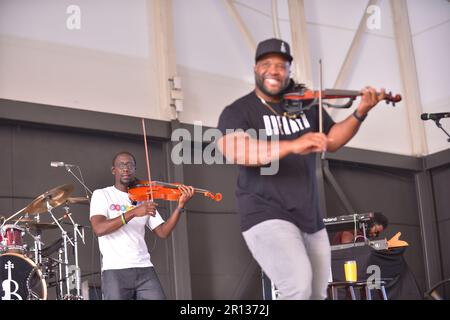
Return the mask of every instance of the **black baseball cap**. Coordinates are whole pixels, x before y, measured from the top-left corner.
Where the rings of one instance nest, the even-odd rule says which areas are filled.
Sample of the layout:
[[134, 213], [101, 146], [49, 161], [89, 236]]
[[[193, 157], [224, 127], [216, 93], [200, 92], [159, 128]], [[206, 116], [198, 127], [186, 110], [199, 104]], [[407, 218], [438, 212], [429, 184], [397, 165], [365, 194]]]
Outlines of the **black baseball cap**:
[[279, 54], [283, 56], [291, 63], [293, 59], [293, 58], [290, 53], [290, 47], [288, 43], [282, 40], [276, 38], [272, 38], [263, 41], [259, 43], [256, 50], [255, 61], [256, 62], [263, 56], [267, 54], [274, 53]]

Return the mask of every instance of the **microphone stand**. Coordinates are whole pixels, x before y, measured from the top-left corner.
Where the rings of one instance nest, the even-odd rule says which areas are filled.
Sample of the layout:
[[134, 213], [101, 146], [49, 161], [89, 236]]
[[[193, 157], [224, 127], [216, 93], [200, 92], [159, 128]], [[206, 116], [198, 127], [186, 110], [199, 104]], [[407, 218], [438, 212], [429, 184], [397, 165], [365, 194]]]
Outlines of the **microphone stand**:
[[450, 142], [450, 136], [448, 132], [443, 128], [440, 122], [440, 119], [436, 119], [435, 121], [434, 119], [436, 126], [437, 124], [437, 127], [441, 129], [448, 137], [447, 141]]
[[90, 201], [90, 199], [88, 193], [89, 192], [92, 196], [92, 191], [85, 185], [81, 170], [79, 166], [77, 165], [74, 166], [77, 167], [81, 177], [81, 180], [75, 175], [71, 169], [71, 166], [67, 165], [64, 166], [66, 170], [67, 171], [74, 176], [77, 181], [84, 187], [87, 199]]
[[[72, 223], [74, 230], [74, 241], [73, 245], [74, 249], [75, 265], [75, 270], [76, 292], [76, 299], [78, 300], [82, 299], [81, 292], [81, 275], [78, 258], [78, 238], [77, 233], [84, 244], [85, 244], [84, 230], [85, 229], [81, 228], [81, 234], [79, 228], [79, 224], [75, 223], [75, 222], [71, 216], [73, 214], [69, 212], [69, 208], [66, 202], [66, 206], [64, 208], [66, 212], [66, 216], [69, 218]], [[90, 202], [90, 198], [88, 192], [92, 195], [92, 192], [85, 184], [81, 169], [78, 165], [75, 165], [79, 172], [81, 179], [77, 177], [77, 176], [72, 170], [70, 165], [64, 165], [66, 171], [70, 173], [84, 188], [88, 201]], [[70, 292], [68, 288], [68, 295], [70, 298]], [[68, 278], [68, 274], [66, 270], [66, 278]], [[67, 271], [67, 264], [66, 269]]]

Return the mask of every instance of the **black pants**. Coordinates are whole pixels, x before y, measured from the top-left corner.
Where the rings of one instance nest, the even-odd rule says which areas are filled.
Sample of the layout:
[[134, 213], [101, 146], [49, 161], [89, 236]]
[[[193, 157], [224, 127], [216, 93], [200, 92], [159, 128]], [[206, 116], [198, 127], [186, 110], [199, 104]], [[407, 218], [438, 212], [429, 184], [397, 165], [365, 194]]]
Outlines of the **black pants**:
[[144, 268], [134, 268], [111, 270], [106, 270], [102, 272], [102, 291], [104, 300], [165, 300], [166, 298], [159, 280], [153, 267], [146, 267]]

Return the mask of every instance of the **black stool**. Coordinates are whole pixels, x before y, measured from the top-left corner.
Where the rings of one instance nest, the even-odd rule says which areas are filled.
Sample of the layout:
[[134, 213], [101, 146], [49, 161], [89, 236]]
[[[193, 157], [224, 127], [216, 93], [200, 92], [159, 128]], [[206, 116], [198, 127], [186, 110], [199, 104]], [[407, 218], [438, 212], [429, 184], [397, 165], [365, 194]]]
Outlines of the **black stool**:
[[378, 281], [374, 283], [367, 283], [367, 281], [362, 281], [354, 283], [354, 287], [359, 290], [361, 296], [361, 300], [372, 300], [372, 291], [375, 291], [375, 293], [378, 293], [380, 300], [388, 300], [385, 288], [385, 281]]
[[[379, 298], [382, 300], [388, 300], [385, 288], [385, 281], [378, 281], [374, 283], [369, 283], [370, 285], [369, 287], [367, 281], [352, 282], [344, 281], [339, 281], [337, 282], [330, 282], [328, 285], [328, 295], [329, 299], [334, 300], [339, 300], [338, 289], [342, 288], [345, 289], [347, 297], [351, 300], [357, 300], [355, 292], [355, 289], [359, 291], [361, 300], [372, 300], [372, 290], [379, 294]], [[373, 288], [370, 286], [374, 286]]]
[[334, 300], [339, 300], [338, 293], [338, 289], [343, 288], [345, 289], [348, 298], [349, 296], [351, 301], [352, 300], [356, 300], [356, 294], [355, 296], [354, 286], [355, 282], [339, 281], [335, 282], [329, 282], [327, 292], [328, 290], [328, 295], [329, 299]]

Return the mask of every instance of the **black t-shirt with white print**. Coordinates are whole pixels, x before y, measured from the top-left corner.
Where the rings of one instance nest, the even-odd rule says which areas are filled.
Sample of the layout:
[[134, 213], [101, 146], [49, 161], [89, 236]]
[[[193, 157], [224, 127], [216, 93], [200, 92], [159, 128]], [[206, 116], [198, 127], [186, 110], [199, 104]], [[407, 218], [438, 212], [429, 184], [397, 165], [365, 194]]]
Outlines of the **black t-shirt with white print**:
[[[243, 232], [261, 222], [272, 219], [281, 219], [289, 221], [296, 225], [304, 232], [313, 233], [322, 229], [324, 225], [319, 212], [318, 194], [315, 173], [315, 153], [307, 155], [290, 154], [279, 161], [278, 173], [271, 175], [261, 175], [261, 167], [239, 166], [239, 174], [236, 193], [238, 210], [241, 221], [241, 228]], [[279, 104], [269, 104], [279, 115], [274, 114], [268, 107], [263, 104], [254, 91], [237, 100], [223, 110], [219, 118], [218, 129], [225, 135], [229, 129], [241, 129], [245, 131], [249, 129], [256, 129], [259, 138], [270, 138], [276, 136], [282, 141], [295, 139], [306, 133], [319, 131], [318, 115], [318, 107], [313, 107], [295, 120], [280, 116], [284, 112]], [[323, 116], [323, 127], [324, 133], [328, 133], [334, 122], [324, 109]]]

